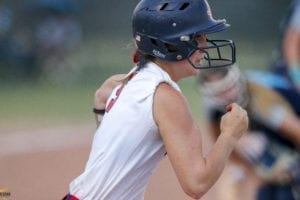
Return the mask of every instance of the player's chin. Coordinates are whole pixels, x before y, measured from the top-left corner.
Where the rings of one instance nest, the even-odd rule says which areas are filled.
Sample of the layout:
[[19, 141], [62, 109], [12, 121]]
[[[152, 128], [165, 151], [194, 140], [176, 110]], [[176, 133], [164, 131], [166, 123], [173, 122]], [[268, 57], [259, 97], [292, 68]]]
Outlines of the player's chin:
[[189, 72], [189, 75], [192, 76], [198, 76], [200, 72], [200, 70], [193, 67], [192, 66]]
[[201, 62], [194, 62], [194, 66], [192, 68], [193, 75], [195, 76], [199, 75], [201, 67]]

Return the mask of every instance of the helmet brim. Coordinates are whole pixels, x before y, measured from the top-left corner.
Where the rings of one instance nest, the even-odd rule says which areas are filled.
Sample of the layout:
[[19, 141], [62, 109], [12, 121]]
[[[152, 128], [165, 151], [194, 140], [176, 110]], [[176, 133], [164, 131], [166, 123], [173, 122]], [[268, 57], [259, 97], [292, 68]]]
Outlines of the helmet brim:
[[214, 20], [214, 22], [209, 26], [204, 29], [200, 30], [202, 31], [197, 32], [197, 34], [210, 34], [222, 31], [230, 27], [230, 25], [226, 23], [226, 20]]

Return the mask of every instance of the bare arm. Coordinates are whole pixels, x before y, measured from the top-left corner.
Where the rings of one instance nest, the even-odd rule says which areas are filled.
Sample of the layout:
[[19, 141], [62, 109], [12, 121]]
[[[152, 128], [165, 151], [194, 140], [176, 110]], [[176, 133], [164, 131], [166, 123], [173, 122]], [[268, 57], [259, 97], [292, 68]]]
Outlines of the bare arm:
[[232, 110], [223, 116], [221, 123], [221, 133], [208, 156], [205, 158], [202, 151], [202, 142], [199, 128], [193, 119], [185, 99], [180, 93], [164, 82], [158, 86], [154, 99], [154, 116], [157, 123], [171, 162], [176, 174], [183, 189], [188, 195], [196, 199], [200, 197], [207, 192], [210, 187], [214, 184], [221, 174], [228, 159], [238, 140], [245, 131], [248, 125], [247, 113], [236, 104], [232, 104]]
[[126, 75], [122, 74], [117, 74], [108, 78], [96, 91], [94, 97], [94, 108], [96, 123], [97, 127], [99, 126], [103, 116], [106, 104], [107, 101], [114, 88], [118, 85], [119, 85], [122, 79]]
[[105, 80], [103, 84], [96, 90], [94, 97], [94, 108], [101, 110], [106, 108], [105, 107], [107, 100], [109, 97], [112, 91], [116, 86], [120, 84], [120, 79], [121, 81], [123, 77], [124, 79], [125, 74], [118, 74], [114, 75]]

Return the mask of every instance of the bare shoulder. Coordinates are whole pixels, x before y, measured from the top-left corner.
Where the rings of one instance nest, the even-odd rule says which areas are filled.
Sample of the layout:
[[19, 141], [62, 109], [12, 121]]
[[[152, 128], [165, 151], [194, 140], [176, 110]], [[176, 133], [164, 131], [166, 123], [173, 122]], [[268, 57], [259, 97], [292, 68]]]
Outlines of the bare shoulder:
[[171, 105], [179, 103], [180, 101], [185, 102], [185, 99], [183, 95], [177, 90], [167, 83], [162, 83], [157, 86], [157, 87], [154, 98], [155, 103], [157, 103], [157, 105]]
[[159, 95], [167, 93], [172, 93], [176, 94], [177, 93], [181, 93], [178, 91], [174, 89], [176, 88], [174, 88], [169, 84], [165, 82], [160, 83], [157, 87], [156, 93], [157, 92], [162, 93]]
[[105, 106], [106, 102], [114, 88], [122, 82], [120, 80], [126, 75], [122, 74], [117, 74], [115, 75], [114, 75], [105, 80], [102, 84], [96, 91], [94, 97], [94, 107], [98, 109], [103, 109]]
[[117, 74], [113, 75], [106, 79], [98, 89], [97, 88], [96, 94], [101, 93], [104, 91], [110, 91], [118, 85], [120, 84], [122, 79], [125, 75], [123, 74]]
[[108, 86], [113, 87], [119, 84], [125, 76], [125, 74], [116, 74], [111, 76], [107, 79], [106, 79], [104, 83], [102, 84]]
[[154, 103], [153, 107], [154, 115], [155, 119], [158, 124], [163, 121], [163, 122], [171, 120], [178, 120], [178, 117], [190, 118], [190, 114], [189, 109], [187, 102], [185, 98], [180, 91], [177, 90], [167, 83], [161, 83], [157, 88], [154, 97]]

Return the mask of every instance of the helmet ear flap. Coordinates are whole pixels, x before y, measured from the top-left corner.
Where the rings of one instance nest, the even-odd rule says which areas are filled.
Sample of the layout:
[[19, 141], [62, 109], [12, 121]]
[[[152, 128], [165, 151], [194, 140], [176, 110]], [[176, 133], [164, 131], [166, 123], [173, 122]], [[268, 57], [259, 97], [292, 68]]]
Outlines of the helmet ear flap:
[[165, 44], [167, 51], [171, 53], [178, 52], [179, 50], [177, 47], [171, 44], [165, 43]]
[[144, 52], [142, 51], [143, 53], [156, 57], [166, 60], [170, 60], [170, 61], [174, 60], [174, 55], [179, 53], [179, 49], [175, 44], [161, 40], [162, 39], [157, 38], [142, 34], [139, 34], [138, 39], [136, 39], [136, 43], [139, 49], [141, 50], [144, 48], [151, 49], [151, 52]]
[[158, 39], [155, 40], [151, 39], [151, 43], [152, 41], [154, 45], [158, 47], [158, 49], [163, 50], [162, 52], [166, 53], [166, 54], [178, 52], [178, 48], [174, 45], [169, 43], [164, 42]]
[[166, 43], [165, 43], [159, 39], [158, 38], [154, 38], [150, 37], [150, 39], [149, 37], [150, 41], [154, 48], [159, 49], [160, 49], [162, 53], [167, 53], [166, 48]]

